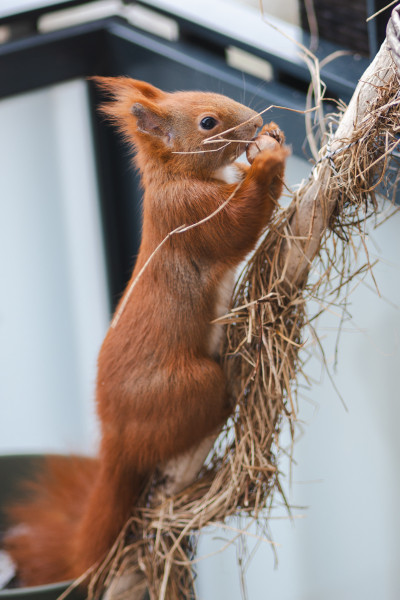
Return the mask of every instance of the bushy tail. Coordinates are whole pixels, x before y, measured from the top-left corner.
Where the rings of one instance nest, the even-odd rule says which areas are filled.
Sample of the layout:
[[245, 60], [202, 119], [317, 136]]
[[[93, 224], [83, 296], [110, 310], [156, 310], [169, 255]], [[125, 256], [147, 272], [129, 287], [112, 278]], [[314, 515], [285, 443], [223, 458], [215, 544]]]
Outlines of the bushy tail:
[[90, 491], [98, 472], [98, 462], [94, 459], [77, 457], [49, 456], [35, 481], [23, 483], [27, 495], [26, 500], [8, 508], [7, 513], [11, 527], [5, 535], [4, 547], [17, 565], [19, 581], [24, 585], [31, 586], [63, 581], [75, 578], [80, 575], [74, 556], [76, 530], [82, 518]]
[[4, 547], [17, 565], [18, 577], [23, 585], [32, 586], [75, 579], [85, 573], [90, 567], [98, 565], [110, 550], [127, 520], [142, 488], [145, 478], [134, 471], [122, 461], [116, 461], [109, 465], [106, 460], [100, 461], [88, 458], [55, 456], [47, 458], [45, 467], [35, 481], [24, 484], [30, 496], [22, 503], [12, 506], [8, 511], [11, 527], [6, 534]]

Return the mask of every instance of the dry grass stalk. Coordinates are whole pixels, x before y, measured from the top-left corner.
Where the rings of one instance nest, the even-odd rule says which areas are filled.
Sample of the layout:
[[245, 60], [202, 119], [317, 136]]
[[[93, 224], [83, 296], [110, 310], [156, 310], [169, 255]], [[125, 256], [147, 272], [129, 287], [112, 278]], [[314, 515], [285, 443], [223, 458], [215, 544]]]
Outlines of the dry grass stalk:
[[[178, 492], [186, 478], [176, 474], [169, 489], [165, 477], [171, 467], [167, 465], [153, 481], [141, 508], [137, 509], [108, 559], [92, 580], [89, 597], [98, 597], [106, 590], [106, 598], [142, 598], [144, 587], [148, 587], [151, 600], [174, 600], [190, 598], [193, 588], [193, 557], [196, 545], [195, 534], [204, 526], [221, 522], [234, 515], [247, 515], [257, 521], [271, 504], [274, 490], [283, 495], [279, 479], [279, 433], [285, 420], [293, 431], [296, 420], [296, 380], [303, 367], [298, 351], [302, 348], [303, 328], [311, 323], [305, 311], [307, 300], [318, 298], [322, 308], [336, 302], [341, 290], [355, 276], [348, 259], [354, 246], [353, 235], [363, 235], [364, 220], [378, 208], [375, 197], [377, 185], [395, 186], [389, 156], [399, 143], [400, 123], [399, 81], [385, 45], [364, 76], [346, 112], [340, 116], [330, 117], [324, 127], [326, 132], [318, 160], [309, 179], [297, 190], [289, 207], [278, 212], [268, 232], [242, 273], [236, 288], [231, 312], [224, 320], [226, 324], [225, 367], [236, 404], [232, 418], [219, 438], [208, 461], [192, 484], [170, 498], [165, 498], [165, 492]], [[182, 459], [182, 472], [194, 479], [212, 439], [202, 449], [193, 465], [187, 457]]]

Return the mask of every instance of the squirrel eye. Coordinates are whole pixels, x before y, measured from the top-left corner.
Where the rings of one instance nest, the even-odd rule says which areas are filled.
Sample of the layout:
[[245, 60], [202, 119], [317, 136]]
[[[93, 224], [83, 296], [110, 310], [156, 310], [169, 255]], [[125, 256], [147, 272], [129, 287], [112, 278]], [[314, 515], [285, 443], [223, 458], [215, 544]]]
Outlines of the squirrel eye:
[[210, 116], [205, 116], [200, 122], [200, 126], [202, 129], [209, 130], [213, 129], [216, 125], [217, 124], [217, 120], [214, 118]]

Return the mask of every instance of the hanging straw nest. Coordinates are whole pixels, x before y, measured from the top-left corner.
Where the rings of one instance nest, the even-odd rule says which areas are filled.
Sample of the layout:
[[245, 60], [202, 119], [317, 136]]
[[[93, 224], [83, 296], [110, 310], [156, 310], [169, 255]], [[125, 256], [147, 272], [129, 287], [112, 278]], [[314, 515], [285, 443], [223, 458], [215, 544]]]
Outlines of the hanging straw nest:
[[[245, 515], [262, 525], [275, 493], [283, 495], [279, 471], [279, 435], [283, 424], [288, 423], [293, 436], [297, 412], [296, 381], [303, 368], [302, 348], [306, 328], [314, 329], [312, 319], [306, 312], [307, 301], [317, 299], [321, 310], [336, 302], [351, 279], [370, 266], [367, 255], [366, 265], [354, 273], [352, 269], [357, 236], [363, 247], [365, 221], [378, 210], [377, 194], [393, 195], [399, 179], [395, 157], [400, 131], [400, 97], [397, 70], [389, 63], [384, 72], [379, 64], [370, 87], [370, 99], [357, 108], [357, 118], [343, 118], [344, 109], [317, 124], [322, 135], [320, 151], [309, 179], [301, 184], [288, 208], [278, 211], [265, 236], [243, 271], [236, 286], [230, 314], [225, 317], [226, 333], [223, 363], [236, 403], [231, 417], [197, 479], [179, 494], [155, 505], [152, 490], [158, 484], [155, 479], [106, 561], [93, 577], [89, 589], [89, 598], [99, 597], [107, 589], [107, 598], [124, 597], [124, 580], [127, 597], [140, 599], [146, 587], [152, 600], [173, 600], [194, 597], [194, 556], [197, 532], [207, 525], [226, 522], [230, 516]], [[310, 204], [305, 232], [299, 216], [299, 206]]]

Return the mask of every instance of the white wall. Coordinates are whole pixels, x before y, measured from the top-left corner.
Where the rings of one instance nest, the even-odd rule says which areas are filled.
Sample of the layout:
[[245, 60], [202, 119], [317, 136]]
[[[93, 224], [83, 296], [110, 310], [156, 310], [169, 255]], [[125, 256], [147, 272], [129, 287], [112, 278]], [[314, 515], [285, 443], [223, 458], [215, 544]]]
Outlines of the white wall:
[[0, 314], [0, 452], [12, 452], [54, 450], [88, 451], [93, 448], [96, 436], [96, 427], [93, 416], [93, 395], [96, 356], [108, 322], [108, 299], [91, 137], [89, 127], [85, 82], [76, 81], [1, 101], [0, 106], [0, 178], [1, 192], [0, 215], [0, 265], [1, 279]]
[[[299, 3], [298, 0], [285, 0], [281, 2], [274, 0], [262, 0], [263, 9], [265, 13], [296, 25], [300, 25]], [[234, 1], [251, 6], [260, 12], [260, 0], [235, 0]]]

